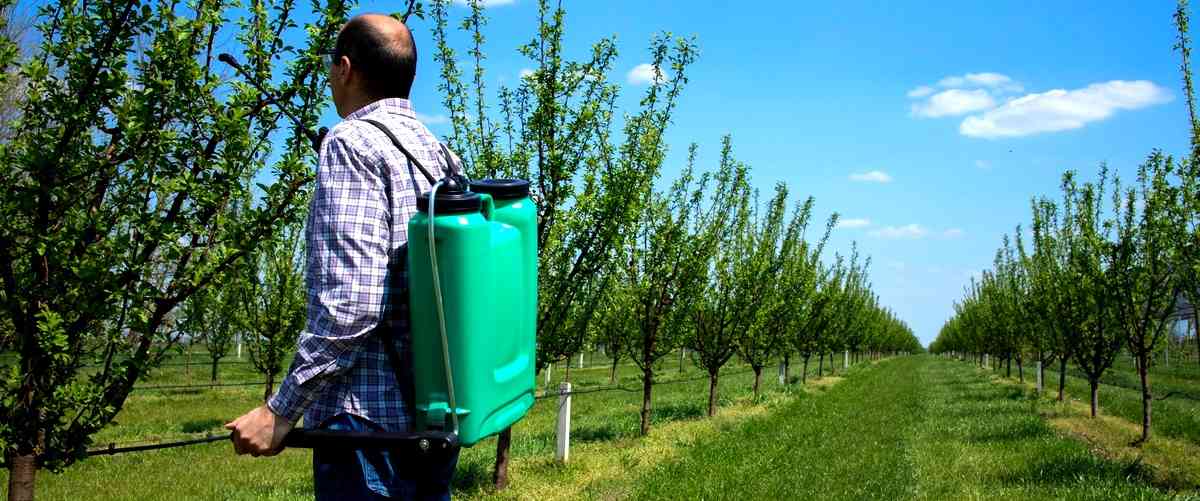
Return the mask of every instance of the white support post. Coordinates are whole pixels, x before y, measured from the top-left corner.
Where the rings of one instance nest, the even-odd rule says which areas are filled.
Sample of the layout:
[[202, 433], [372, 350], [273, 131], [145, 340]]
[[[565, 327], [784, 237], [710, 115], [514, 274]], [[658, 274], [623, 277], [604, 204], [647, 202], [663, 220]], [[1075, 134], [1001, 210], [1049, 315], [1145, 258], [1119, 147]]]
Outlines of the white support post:
[[570, 418], [571, 410], [571, 384], [567, 382], [560, 383], [558, 412], [557, 419], [557, 433], [556, 460], [562, 463], [567, 463], [569, 455]]
[[844, 358], [843, 369], [844, 369], [848, 368], [849, 364], [849, 354], [848, 350], [844, 350]]
[[584, 369], [584, 353], [581, 351], [579, 354], [579, 363], [578, 368], [582, 369], [583, 367]]
[[545, 374], [545, 385], [547, 390], [550, 383], [551, 373], [553, 369], [553, 363], [547, 365], [546, 369], [544, 370]]
[[237, 332], [237, 358], [239, 361], [242, 357], [242, 336], [241, 332]]
[[782, 359], [779, 363], [778, 372], [778, 380], [780, 385], [786, 385], [785, 377], [784, 372], [785, 374], [785, 365]]
[[1038, 360], [1036, 365], [1037, 375], [1037, 393], [1041, 394], [1043, 390], [1043, 380], [1042, 361]]
[[989, 361], [989, 356], [986, 352], [983, 356], [983, 364], [985, 368], [990, 368]]

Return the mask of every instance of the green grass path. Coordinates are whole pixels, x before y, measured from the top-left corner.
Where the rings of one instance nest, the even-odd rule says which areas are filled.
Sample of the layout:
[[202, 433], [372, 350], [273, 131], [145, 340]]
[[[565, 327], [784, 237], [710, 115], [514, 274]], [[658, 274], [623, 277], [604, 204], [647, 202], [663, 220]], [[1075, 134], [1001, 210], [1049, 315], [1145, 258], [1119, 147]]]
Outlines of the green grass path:
[[747, 421], [688, 450], [682, 457], [664, 464], [637, 482], [634, 499], [1170, 499], [1170, 495], [1147, 485], [1144, 475], [1135, 469], [1097, 458], [1081, 443], [1057, 435], [1034, 411], [1022, 391], [997, 385], [970, 367], [926, 357], [910, 357], [882, 362], [875, 369], [859, 371], [820, 397], [798, 399], [770, 414]]

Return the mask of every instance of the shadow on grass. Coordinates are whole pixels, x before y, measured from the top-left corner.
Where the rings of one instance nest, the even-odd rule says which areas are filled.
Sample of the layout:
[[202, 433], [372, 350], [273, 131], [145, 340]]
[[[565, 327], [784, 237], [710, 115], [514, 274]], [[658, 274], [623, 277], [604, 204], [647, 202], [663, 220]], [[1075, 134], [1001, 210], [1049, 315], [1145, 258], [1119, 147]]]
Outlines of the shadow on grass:
[[603, 442], [612, 441], [620, 438], [624, 438], [627, 433], [610, 423], [598, 426], [583, 426], [577, 429], [571, 431], [571, 437], [573, 441], [586, 442]]
[[705, 409], [698, 403], [671, 403], [654, 406], [651, 411], [651, 424], [656, 423], [699, 418], [704, 415]]
[[180, 431], [183, 433], [196, 433], [210, 431], [220, 427], [224, 424], [222, 419], [203, 419], [201, 420], [194, 420], [185, 422], [180, 425]]
[[1113, 462], [1087, 454], [1067, 457], [1047, 457], [1028, 463], [1024, 469], [1015, 469], [997, 477], [1000, 482], [1015, 485], [1033, 483], [1044, 485], [1065, 486], [1090, 481], [1102, 482], [1113, 479], [1121, 479], [1126, 482], [1135, 483], [1153, 484], [1153, 475], [1149, 468], [1139, 461], [1129, 462]]
[[491, 485], [491, 472], [486, 464], [478, 462], [464, 463], [460, 462], [452, 480], [452, 492], [473, 491], [484, 489]]
[[1027, 440], [1050, 435], [1052, 434], [1038, 418], [1029, 418], [1023, 419], [1000, 426], [991, 426], [984, 430], [971, 434], [966, 438], [966, 442], [982, 444], [1011, 442]]

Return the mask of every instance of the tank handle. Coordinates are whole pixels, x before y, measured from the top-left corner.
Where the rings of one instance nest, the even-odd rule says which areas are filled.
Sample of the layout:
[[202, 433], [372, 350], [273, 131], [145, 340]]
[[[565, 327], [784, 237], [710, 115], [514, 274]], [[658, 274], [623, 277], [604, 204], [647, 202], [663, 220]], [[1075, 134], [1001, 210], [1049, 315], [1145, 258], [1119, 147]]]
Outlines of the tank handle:
[[494, 199], [491, 194], [482, 193], [477, 193], [481, 198], [481, 207], [484, 218], [489, 221], [494, 221], [495, 203]]

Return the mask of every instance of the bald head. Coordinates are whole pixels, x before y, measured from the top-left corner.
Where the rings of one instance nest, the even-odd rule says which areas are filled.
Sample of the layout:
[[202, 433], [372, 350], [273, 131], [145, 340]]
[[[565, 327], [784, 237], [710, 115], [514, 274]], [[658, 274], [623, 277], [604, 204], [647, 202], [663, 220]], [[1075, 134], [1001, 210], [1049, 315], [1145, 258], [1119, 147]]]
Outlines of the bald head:
[[408, 98], [415, 76], [417, 53], [411, 32], [402, 22], [390, 16], [377, 14], [364, 14], [353, 18], [343, 26], [337, 38], [336, 49], [337, 55], [349, 58], [359, 80], [363, 92], [375, 99], [394, 97]]

